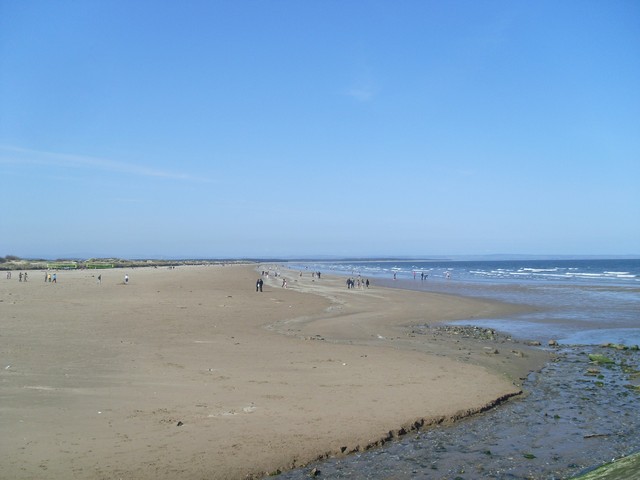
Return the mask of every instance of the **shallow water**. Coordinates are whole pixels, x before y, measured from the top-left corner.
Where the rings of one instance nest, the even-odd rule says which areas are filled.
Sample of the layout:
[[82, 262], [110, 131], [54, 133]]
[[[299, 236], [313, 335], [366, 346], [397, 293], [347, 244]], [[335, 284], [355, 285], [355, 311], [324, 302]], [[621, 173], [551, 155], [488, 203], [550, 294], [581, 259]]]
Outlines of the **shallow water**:
[[[382, 479], [564, 479], [577, 474], [588, 468], [640, 450], [640, 416], [637, 411], [640, 393], [634, 386], [640, 384], [640, 355], [638, 351], [596, 347], [574, 346], [557, 349], [557, 358], [538, 373], [532, 373], [523, 386], [528, 395], [508, 402], [500, 407], [449, 426], [440, 426], [408, 435], [385, 446], [355, 455], [318, 462], [302, 468], [281, 474], [278, 478], [290, 480], [307, 479], [312, 468], [321, 471], [317, 478]], [[589, 359], [588, 353], [602, 353], [616, 362], [610, 365], [594, 365]], [[588, 369], [596, 368], [598, 373], [588, 374]]]
[[565, 344], [597, 345], [612, 342], [623, 343], [628, 346], [640, 345], [640, 289], [635, 287], [567, 285], [511, 284], [497, 285], [489, 283], [482, 284], [453, 281], [424, 281], [379, 279], [376, 284], [382, 286], [483, 298], [517, 304], [532, 306], [532, 311], [502, 319], [481, 319], [465, 320], [460, 323], [496, 329], [520, 338], [533, 339], [546, 343], [550, 338]]
[[[607, 342], [623, 343], [629, 346], [640, 344], [640, 260], [635, 259], [587, 260], [525, 260], [503, 261], [389, 261], [325, 262], [289, 265], [303, 271], [325, 270], [333, 274], [368, 277], [374, 286], [379, 286], [469, 296], [531, 306], [533, 311], [505, 319], [468, 320], [464, 323], [500, 330], [519, 338], [539, 340], [545, 344], [550, 338], [565, 344], [584, 344], [597, 345]], [[421, 279], [422, 272], [428, 274], [427, 278]]]

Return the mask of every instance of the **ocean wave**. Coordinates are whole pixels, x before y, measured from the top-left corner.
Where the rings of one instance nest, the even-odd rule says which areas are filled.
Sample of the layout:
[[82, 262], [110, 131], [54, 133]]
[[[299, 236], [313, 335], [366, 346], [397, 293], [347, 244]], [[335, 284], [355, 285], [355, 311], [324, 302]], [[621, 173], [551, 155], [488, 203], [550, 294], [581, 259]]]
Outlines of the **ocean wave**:
[[558, 268], [545, 269], [541, 268], [521, 268], [520, 271], [527, 272], [537, 273], [544, 272], [553, 272], [558, 271]]
[[428, 274], [430, 279], [438, 279], [442, 277], [453, 278], [459, 281], [476, 282], [496, 282], [500, 283], [517, 282], [537, 283], [554, 282], [565, 284], [573, 282], [577, 285], [602, 283], [608, 285], [617, 282], [623, 285], [637, 284], [640, 280], [640, 260], [572, 260], [530, 261], [479, 261], [467, 262], [445, 261], [426, 261], [422, 263], [415, 260], [405, 261], [392, 261], [313, 262], [313, 266], [306, 264], [306, 268], [334, 271], [343, 275], [358, 275], [385, 278], [395, 275], [399, 278], [410, 278], [422, 273]]

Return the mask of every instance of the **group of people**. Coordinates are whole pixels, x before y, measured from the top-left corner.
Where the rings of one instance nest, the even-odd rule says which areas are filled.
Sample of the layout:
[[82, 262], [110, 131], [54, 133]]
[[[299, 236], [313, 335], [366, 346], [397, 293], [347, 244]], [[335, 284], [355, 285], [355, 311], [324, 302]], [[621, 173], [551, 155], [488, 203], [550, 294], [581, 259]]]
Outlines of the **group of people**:
[[[52, 273], [47, 271], [44, 275], [44, 283], [57, 283], [57, 273]], [[19, 272], [18, 279], [19, 277], [19, 282], [28, 282], [28, 272]], [[6, 275], [6, 279], [12, 279], [12, 271], [7, 271]], [[124, 284], [129, 284], [129, 278], [128, 274], [125, 274], [124, 279]], [[100, 284], [102, 283], [102, 275], [100, 274], [97, 278], [97, 283]], [[259, 290], [262, 291], [262, 279], [259, 279], [260, 284], [259, 286]], [[258, 292], [258, 284], [256, 288]]]
[[[428, 278], [428, 274], [426, 274], [423, 272], [421, 272], [420, 277], [421, 275], [421, 280], [426, 280], [424, 279]], [[416, 277], [416, 275], [414, 271], [414, 280]]]
[[[27, 282], [28, 280], [28, 272], [19, 272], [19, 277], [18, 275], [19, 281], [20, 282]], [[12, 273], [11, 271], [7, 271], [6, 275], [6, 279], [11, 279], [12, 277]]]
[[[45, 270], [44, 277], [44, 283], [57, 283], [57, 273], [52, 273]], [[19, 282], [28, 282], [28, 272], [19, 272], [18, 279], [19, 277]], [[124, 284], [129, 284], [129, 278], [128, 274], [124, 274]], [[262, 291], [262, 279], [259, 279], [260, 285], [256, 285], [256, 290]], [[6, 279], [12, 279], [12, 272], [7, 270], [6, 275]], [[97, 283], [100, 284], [102, 283], [102, 275], [100, 274], [97, 278]]]
[[364, 287], [369, 288], [370, 284], [369, 279], [364, 280], [359, 278], [355, 280], [351, 278], [348, 278], [346, 284], [347, 282], [347, 288], [350, 289], [360, 288], [364, 289]]
[[[55, 273], [45, 272], [44, 279], [45, 283], [49, 282], [50, 283], [57, 283], [57, 274]], [[19, 272], [18, 278], [20, 282], [27, 282], [29, 277], [28, 276], [28, 272]], [[12, 271], [7, 271], [6, 275], [6, 279], [12, 279]]]

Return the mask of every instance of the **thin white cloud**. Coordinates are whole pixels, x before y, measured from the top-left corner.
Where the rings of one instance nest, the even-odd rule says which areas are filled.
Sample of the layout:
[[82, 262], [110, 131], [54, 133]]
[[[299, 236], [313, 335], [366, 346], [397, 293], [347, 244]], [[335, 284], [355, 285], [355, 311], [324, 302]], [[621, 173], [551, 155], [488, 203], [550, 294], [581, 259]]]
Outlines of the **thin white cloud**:
[[368, 87], [362, 87], [360, 88], [353, 88], [347, 91], [346, 94], [351, 97], [358, 101], [362, 102], [366, 102], [370, 101], [374, 98], [375, 94], [374, 90]]
[[193, 176], [185, 173], [156, 169], [145, 166], [113, 160], [81, 155], [41, 151], [28, 149], [20, 147], [1, 145], [0, 150], [0, 163], [12, 163], [41, 165], [68, 168], [85, 168], [148, 177], [162, 178], [174, 180], [208, 182], [206, 178]]

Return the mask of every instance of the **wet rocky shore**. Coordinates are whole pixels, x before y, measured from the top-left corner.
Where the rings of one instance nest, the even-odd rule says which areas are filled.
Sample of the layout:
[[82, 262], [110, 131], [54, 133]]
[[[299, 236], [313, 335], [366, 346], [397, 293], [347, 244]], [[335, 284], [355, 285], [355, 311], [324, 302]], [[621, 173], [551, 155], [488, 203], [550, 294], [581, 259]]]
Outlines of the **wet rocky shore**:
[[[609, 344], [605, 346], [553, 346], [553, 359], [539, 372], [530, 374], [522, 386], [526, 393], [494, 409], [448, 426], [442, 425], [410, 433], [379, 448], [343, 457], [325, 460], [278, 475], [279, 479], [298, 480], [312, 476], [318, 478], [379, 479], [446, 479], [455, 480], [478, 479], [567, 479], [614, 459], [640, 451], [640, 416], [637, 411], [640, 398], [640, 353], [638, 349]], [[457, 326], [444, 328], [442, 334], [470, 335], [480, 340], [501, 335], [491, 330]]]

